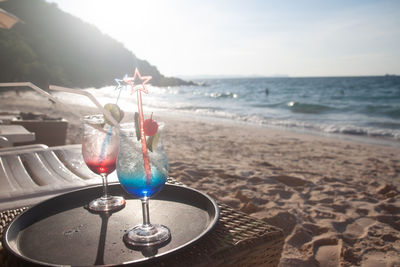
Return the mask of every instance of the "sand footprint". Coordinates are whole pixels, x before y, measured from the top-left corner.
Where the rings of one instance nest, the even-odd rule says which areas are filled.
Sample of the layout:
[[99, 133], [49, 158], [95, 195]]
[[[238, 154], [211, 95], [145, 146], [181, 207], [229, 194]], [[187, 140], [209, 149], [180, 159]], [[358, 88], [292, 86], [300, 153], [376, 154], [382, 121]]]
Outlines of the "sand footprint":
[[311, 217], [317, 219], [334, 219], [336, 218], [336, 214], [329, 212], [323, 211], [316, 209], [315, 209], [311, 211]]
[[293, 192], [288, 191], [279, 189], [271, 189], [267, 191], [267, 194], [270, 195], [279, 195], [279, 199], [290, 199], [292, 197], [293, 193]]
[[376, 220], [378, 220], [378, 221], [386, 224], [399, 231], [400, 231], [400, 218], [399, 216], [385, 215], [378, 215], [377, 217], [376, 215]]
[[315, 259], [319, 262], [320, 266], [329, 267], [335, 267], [340, 266], [340, 256], [341, 246], [337, 245], [328, 245], [326, 246], [321, 246], [317, 249], [315, 257]]
[[298, 248], [311, 241], [313, 237], [313, 231], [310, 230], [305, 228], [297, 224], [291, 235], [287, 238], [286, 243], [294, 247]]
[[363, 217], [365, 218], [360, 218], [349, 224], [347, 226], [344, 232], [344, 234], [349, 234], [356, 237], [360, 237], [368, 233], [369, 226], [373, 225], [376, 221], [370, 218], [367, 218]]
[[392, 204], [385, 203], [381, 203], [375, 207], [375, 209], [377, 212], [381, 212], [389, 214], [394, 214], [392, 215], [399, 214], [400, 212], [400, 207]]
[[270, 178], [274, 179], [279, 182], [291, 187], [302, 186], [303, 186], [308, 182], [298, 177], [297, 177], [285, 175], [281, 175], [277, 176], [271, 176]]
[[308, 251], [308, 254], [318, 262], [318, 266], [322, 266], [333, 267], [340, 266], [340, 260], [341, 252], [343, 245], [342, 240], [338, 240], [335, 236], [325, 236], [323, 237], [319, 237], [315, 238], [311, 241], [302, 246], [302, 250]]

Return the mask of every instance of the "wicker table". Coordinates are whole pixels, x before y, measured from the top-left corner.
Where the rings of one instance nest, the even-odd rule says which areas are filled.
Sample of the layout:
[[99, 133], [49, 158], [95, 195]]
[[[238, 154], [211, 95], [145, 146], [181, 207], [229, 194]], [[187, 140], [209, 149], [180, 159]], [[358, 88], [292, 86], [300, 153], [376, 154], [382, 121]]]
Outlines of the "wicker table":
[[[220, 218], [215, 228], [205, 237], [201, 241], [178, 252], [150, 264], [145, 264], [140, 266], [243, 266], [278, 266], [284, 242], [283, 232], [279, 229], [269, 225], [246, 214], [235, 210], [224, 204], [218, 204], [220, 209]], [[20, 213], [24, 211], [28, 207], [0, 212], [0, 238], [5, 227]], [[0, 246], [0, 266], [33, 266], [23, 264], [16, 258], [8, 253]], [[169, 179], [167, 183], [183, 185], [173, 179]]]

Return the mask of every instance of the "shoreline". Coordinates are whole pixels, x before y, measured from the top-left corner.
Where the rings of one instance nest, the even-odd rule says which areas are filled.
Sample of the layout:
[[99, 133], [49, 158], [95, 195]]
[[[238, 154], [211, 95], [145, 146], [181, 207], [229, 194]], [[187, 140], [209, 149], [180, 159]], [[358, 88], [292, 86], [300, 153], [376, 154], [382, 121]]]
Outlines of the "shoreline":
[[204, 115], [190, 114], [186, 114], [182, 112], [176, 111], [176, 112], [166, 116], [181, 118], [181, 119], [185, 119], [189, 118], [198, 119], [205, 122], [211, 122], [227, 124], [231, 124], [232, 126], [243, 127], [252, 127], [264, 129], [268, 130], [279, 131], [290, 133], [323, 137], [336, 140], [342, 140], [351, 142], [355, 142], [363, 144], [369, 144], [385, 146], [392, 147], [400, 147], [400, 140], [398, 140], [391, 138], [376, 136], [371, 136], [354, 134], [336, 133], [330, 133], [309, 129], [302, 128], [288, 127], [273, 125], [262, 124], [250, 122], [235, 120], [227, 118], [211, 117]]
[[[163, 134], [163, 141], [170, 163], [170, 176], [189, 186], [206, 193], [216, 200], [282, 229], [286, 238], [280, 266], [326, 266], [330, 262], [334, 266], [391, 266], [400, 265], [400, 147], [372, 144], [278, 129], [271, 129], [256, 125], [243, 124], [232, 121], [223, 123], [219, 120], [215, 120], [155, 112], [153, 119], [166, 122]], [[45, 113], [52, 116], [62, 116], [70, 122], [67, 135], [68, 143], [80, 143], [81, 125], [79, 119], [61, 109], [56, 109], [48, 100], [23, 99], [12, 94], [7, 97], [0, 96], [1, 110], [15, 110]], [[94, 109], [74, 106], [74, 110], [84, 113]], [[127, 113], [124, 121], [132, 121], [133, 113]]]

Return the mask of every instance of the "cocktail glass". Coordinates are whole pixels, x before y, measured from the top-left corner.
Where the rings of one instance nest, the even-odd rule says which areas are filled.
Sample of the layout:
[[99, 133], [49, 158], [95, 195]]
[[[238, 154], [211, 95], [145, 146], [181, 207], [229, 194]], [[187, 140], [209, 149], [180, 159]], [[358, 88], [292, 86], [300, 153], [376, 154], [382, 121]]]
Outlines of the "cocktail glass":
[[106, 123], [103, 115], [88, 115], [83, 118], [83, 126], [84, 130], [82, 146], [82, 152], [85, 163], [93, 172], [101, 176], [103, 184], [103, 196], [92, 201], [88, 205], [88, 209], [96, 212], [111, 211], [123, 208], [126, 202], [124, 198], [120, 196], [113, 196], [108, 193], [108, 183], [107, 176], [116, 169], [116, 164], [119, 148], [119, 137], [115, 128]]
[[170, 230], [164, 225], [150, 223], [149, 208], [149, 199], [162, 189], [167, 179], [169, 167], [168, 160], [160, 136], [164, 125], [159, 122], [158, 134], [152, 138], [147, 137], [147, 142], [148, 154], [151, 172], [151, 177], [147, 177], [145, 169], [141, 141], [135, 128], [134, 124], [125, 124], [120, 126], [120, 148], [117, 163], [117, 174], [121, 185], [129, 194], [140, 199], [142, 204], [143, 219], [143, 223], [128, 229], [124, 235], [123, 239], [126, 244], [132, 246], [146, 247], [150, 246], [159, 245], [169, 240], [170, 236]]

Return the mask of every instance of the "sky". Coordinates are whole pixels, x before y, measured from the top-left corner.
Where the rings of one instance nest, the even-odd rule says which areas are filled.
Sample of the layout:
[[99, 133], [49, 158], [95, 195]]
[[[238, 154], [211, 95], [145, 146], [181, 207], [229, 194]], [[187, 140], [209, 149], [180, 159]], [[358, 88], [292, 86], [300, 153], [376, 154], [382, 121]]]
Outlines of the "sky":
[[122, 43], [139, 58], [147, 61], [158, 68], [161, 73], [167, 76], [192, 77], [209, 75], [214, 76], [263, 76], [288, 75], [292, 77], [315, 76], [346, 76], [400, 74], [400, 1], [344, 0], [337, 1], [315, 0], [284, 0], [280, 1], [256, 0], [144, 0], [46, 0], [57, 4], [62, 10], [98, 27], [101, 31]]

